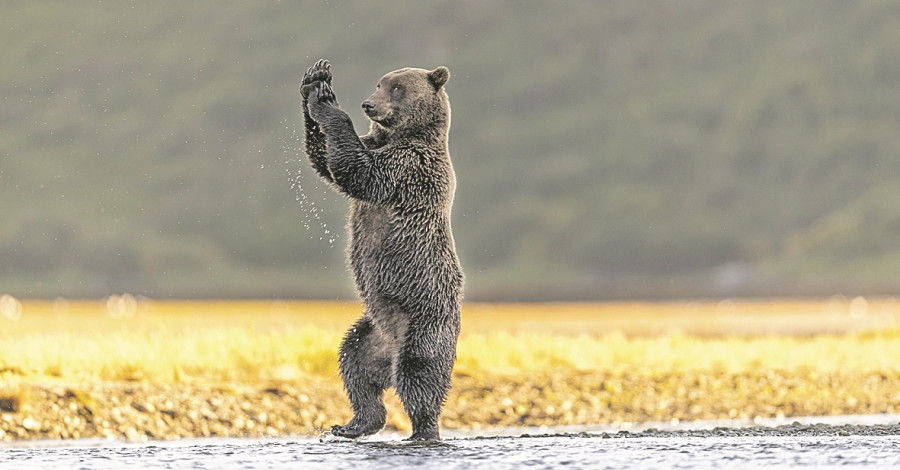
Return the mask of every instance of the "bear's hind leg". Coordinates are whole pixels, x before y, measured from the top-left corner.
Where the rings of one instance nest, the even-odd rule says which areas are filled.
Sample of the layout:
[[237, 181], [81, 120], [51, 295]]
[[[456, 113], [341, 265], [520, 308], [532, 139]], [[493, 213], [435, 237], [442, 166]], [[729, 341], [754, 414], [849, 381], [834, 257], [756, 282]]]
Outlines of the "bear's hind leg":
[[386, 411], [383, 401], [384, 390], [391, 385], [391, 354], [386, 349], [382, 338], [383, 334], [376, 328], [368, 317], [362, 317], [347, 333], [340, 347], [340, 370], [344, 385], [354, 413], [352, 420], [347, 425], [334, 425], [331, 432], [334, 436], [353, 438], [375, 434], [384, 427], [386, 420]]
[[438, 331], [427, 334], [427, 330], [410, 326], [410, 332], [399, 354], [397, 368], [396, 388], [405, 409], [412, 423], [413, 432], [408, 441], [440, 440], [438, 423], [441, 410], [451, 385], [451, 378], [456, 349], [457, 333], [450, 331]]

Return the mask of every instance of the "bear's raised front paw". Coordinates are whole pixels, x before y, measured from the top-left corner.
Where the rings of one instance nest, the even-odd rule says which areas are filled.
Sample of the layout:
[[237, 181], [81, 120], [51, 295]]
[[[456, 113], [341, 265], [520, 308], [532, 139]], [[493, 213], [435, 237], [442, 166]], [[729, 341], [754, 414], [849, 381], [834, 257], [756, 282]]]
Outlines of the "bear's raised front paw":
[[324, 82], [330, 85], [332, 82], [333, 76], [331, 72], [331, 66], [328, 60], [324, 59], [319, 59], [314, 65], [309, 68], [304, 75], [301, 83], [300, 92], [305, 99], [315, 87], [315, 82]]
[[311, 103], [337, 106], [337, 100], [332, 88], [327, 82], [319, 81], [314, 83], [312, 91], [309, 93], [309, 98]]

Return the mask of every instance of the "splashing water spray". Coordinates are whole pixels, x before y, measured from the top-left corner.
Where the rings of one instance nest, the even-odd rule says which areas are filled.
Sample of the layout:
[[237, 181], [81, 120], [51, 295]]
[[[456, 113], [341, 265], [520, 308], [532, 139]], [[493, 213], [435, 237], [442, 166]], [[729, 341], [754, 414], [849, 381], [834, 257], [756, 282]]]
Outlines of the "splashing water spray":
[[[290, 131], [290, 137], [286, 139], [282, 138], [282, 148], [286, 157], [285, 164], [291, 187], [295, 194], [295, 198], [303, 211], [302, 224], [307, 231], [312, 231], [314, 226], [321, 229], [319, 240], [326, 240], [332, 247], [339, 235], [328, 227], [322, 216], [322, 211], [304, 190], [301, 180], [303, 160], [303, 141], [298, 132], [296, 126], [289, 126], [283, 121], [286, 130]], [[315, 238], [315, 234], [310, 234], [311, 238]], [[313, 185], [318, 189], [315, 181]]]

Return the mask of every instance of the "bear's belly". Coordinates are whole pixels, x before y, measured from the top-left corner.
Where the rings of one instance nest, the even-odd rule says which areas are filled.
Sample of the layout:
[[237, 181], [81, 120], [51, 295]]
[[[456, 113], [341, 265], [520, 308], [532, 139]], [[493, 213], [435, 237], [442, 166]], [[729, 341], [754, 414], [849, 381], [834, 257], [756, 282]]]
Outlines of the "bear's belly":
[[405, 304], [408, 299], [423, 291], [449, 287], [456, 284], [457, 272], [451, 241], [441, 234], [449, 233], [449, 226], [444, 230], [436, 230], [443, 226], [440, 219], [435, 219], [434, 214], [403, 215], [389, 207], [375, 205], [362, 201], [353, 201], [349, 223], [350, 241], [350, 263], [358, 289], [367, 303], [384, 300]]
[[389, 208], [375, 205], [362, 201], [353, 200], [351, 204], [351, 210], [348, 225], [350, 240], [349, 260], [358, 289], [366, 297], [383, 282], [384, 260], [389, 243], [390, 225], [391, 214]]

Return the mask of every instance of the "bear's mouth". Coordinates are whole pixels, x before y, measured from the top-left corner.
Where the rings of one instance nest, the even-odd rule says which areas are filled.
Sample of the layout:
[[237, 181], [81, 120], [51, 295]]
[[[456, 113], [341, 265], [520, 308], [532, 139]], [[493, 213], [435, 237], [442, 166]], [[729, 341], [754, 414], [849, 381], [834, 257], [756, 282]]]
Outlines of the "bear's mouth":
[[380, 113], [376, 111], [370, 111], [365, 111], [369, 119], [385, 127], [391, 127], [395, 122], [393, 113]]

